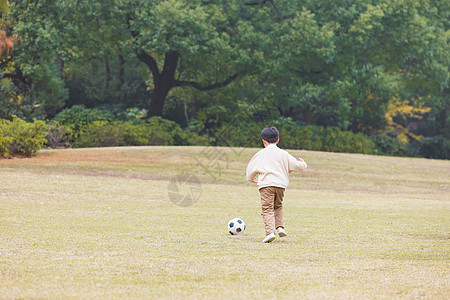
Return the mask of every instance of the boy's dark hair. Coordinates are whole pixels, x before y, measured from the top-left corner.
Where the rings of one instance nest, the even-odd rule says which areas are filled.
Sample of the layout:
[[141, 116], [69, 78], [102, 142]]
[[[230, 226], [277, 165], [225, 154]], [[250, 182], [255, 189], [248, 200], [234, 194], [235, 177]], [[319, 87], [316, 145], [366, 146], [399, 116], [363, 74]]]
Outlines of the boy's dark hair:
[[272, 125], [268, 125], [262, 130], [261, 134], [261, 138], [269, 143], [275, 143], [279, 138], [279, 133], [276, 127], [270, 126]]

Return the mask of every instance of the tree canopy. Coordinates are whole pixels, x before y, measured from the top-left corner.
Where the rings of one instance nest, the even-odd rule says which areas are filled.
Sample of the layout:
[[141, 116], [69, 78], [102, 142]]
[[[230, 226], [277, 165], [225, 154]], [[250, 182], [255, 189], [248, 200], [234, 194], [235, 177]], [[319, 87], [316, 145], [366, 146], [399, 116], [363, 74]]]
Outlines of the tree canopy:
[[[367, 0], [350, 1], [236, 0], [219, 1], [187, 0], [144, 1], [139, 0], [83, 1], [57, 0], [49, 1], [0, 1], [0, 9], [3, 21], [0, 29], [1, 73], [1, 117], [9, 118], [14, 114], [27, 118], [51, 118], [63, 109], [78, 104], [93, 107], [109, 105], [123, 109], [134, 107], [148, 110], [148, 116], [163, 116], [203, 132], [214, 129], [239, 115], [270, 120], [289, 118], [301, 125], [337, 126], [344, 130], [374, 135], [395, 132], [410, 139], [418, 139], [422, 136], [448, 135], [449, 85], [449, 1]], [[401, 113], [409, 110], [415, 113]]]

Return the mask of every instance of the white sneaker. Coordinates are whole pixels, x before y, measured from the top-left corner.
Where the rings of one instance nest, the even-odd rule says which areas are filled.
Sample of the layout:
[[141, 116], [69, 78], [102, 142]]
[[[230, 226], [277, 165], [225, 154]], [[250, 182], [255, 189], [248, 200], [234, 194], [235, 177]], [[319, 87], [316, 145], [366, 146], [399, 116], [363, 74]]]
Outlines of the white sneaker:
[[271, 233], [269, 234], [264, 238], [263, 243], [269, 243], [273, 241], [276, 237], [274, 233]]
[[277, 230], [277, 232], [279, 236], [279, 237], [283, 237], [287, 236], [287, 234], [285, 230], [281, 227], [280, 226]]

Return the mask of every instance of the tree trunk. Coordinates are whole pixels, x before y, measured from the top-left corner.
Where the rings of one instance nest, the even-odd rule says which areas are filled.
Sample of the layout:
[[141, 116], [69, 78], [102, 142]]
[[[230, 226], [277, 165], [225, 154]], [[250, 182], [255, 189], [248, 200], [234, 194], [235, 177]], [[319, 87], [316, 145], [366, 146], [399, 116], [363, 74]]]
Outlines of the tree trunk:
[[178, 52], [172, 51], [165, 54], [164, 66], [162, 72], [160, 73], [156, 62], [153, 57], [144, 51], [137, 54], [138, 59], [145, 63], [149, 67], [152, 72], [154, 87], [149, 108], [148, 117], [158, 116], [162, 116], [164, 104], [167, 96], [169, 92], [172, 88], [176, 86], [176, 81], [175, 76], [176, 70], [180, 56]]
[[110, 69], [109, 58], [107, 54], [105, 57], [105, 95], [106, 99], [110, 102], [112, 101], [110, 94], [110, 89], [111, 73]]
[[151, 99], [148, 116], [150, 117], [157, 116], [162, 116], [165, 100], [171, 88], [170, 86], [164, 83], [165, 82], [161, 80], [162, 84], [155, 85]]
[[180, 56], [178, 52], [173, 51], [166, 53], [163, 70], [159, 77], [155, 80], [154, 76], [154, 88], [149, 109], [149, 117], [156, 116], [162, 116], [164, 104], [167, 96], [170, 90], [174, 87], [176, 82], [175, 77], [176, 70]]
[[[440, 112], [437, 119], [437, 124], [439, 125], [437, 128], [437, 134], [443, 134], [446, 132], [444, 132], [447, 126], [446, 121], [448, 118], [449, 113], [450, 109], [450, 104], [446, 104]], [[435, 132], [434, 134], [436, 134]]]
[[118, 56], [119, 60], [119, 72], [118, 76], [119, 78], [117, 88], [120, 93], [120, 103], [124, 103], [126, 99], [125, 98], [124, 91], [122, 90], [125, 80], [125, 60], [122, 54], [121, 55], [121, 50], [119, 50], [120, 52]]

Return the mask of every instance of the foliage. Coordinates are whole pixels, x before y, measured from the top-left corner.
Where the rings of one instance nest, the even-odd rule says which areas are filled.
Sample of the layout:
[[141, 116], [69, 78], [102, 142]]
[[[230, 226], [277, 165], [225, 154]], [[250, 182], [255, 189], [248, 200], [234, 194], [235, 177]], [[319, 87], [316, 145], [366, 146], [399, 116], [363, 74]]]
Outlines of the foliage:
[[[87, 68], [103, 76], [97, 78], [91, 77], [98, 85], [92, 86], [92, 81], [83, 81], [86, 85], [93, 88], [107, 98], [110, 91], [125, 93], [124, 62], [132, 65], [138, 60], [145, 71], [138, 72], [148, 84], [148, 89], [152, 91], [149, 108], [149, 116], [160, 116], [168, 93], [175, 87], [189, 86], [201, 90], [220, 88], [227, 85], [241, 74], [247, 72], [249, 67], [260, 58], [252, 49], [255, 42], [252, 27], [247, 21], [239, 16], [241, 11], [245, 6], [227, 2], [207, 3], [200, 1], [170, 0], [156, 2], [131, 0], [125, 1], [115, 1], [106, 2], [80, 2], [77, 6], [64, 5], [70, 13], [83, 16], [79, 19], [75, 19], [71, 25], [84, 34], [80, 39], [81, 45], [77, 45], [78, 58], [84, 58], [88, 64]], [[115, 73], [113, 66], [118, 66], [118, 81], [111, 75]], [[83, 68], [72, 65], [73, 68], [83, 72]], [[100, 68], [92, 68], [96, 63]], [[128, 72], [128, 77], [135, 73]]]
[[[310, 125], [304, 126], [300, 126], [295, 123], [289, 118], [280, 118], [269, 123], [276, 126], [280, 133], [280, 147], [291, 149], [300, 149], [322, 151], [360, 153], [371, 154], [376, 153], [375, 143], [369, 138], [361, 133], [355, 134], [349, 131], [342, 131], [337, 127], [325, 127]], [[260, 133], [265, 124], [253, 122], [243, 126], [243, 123], [237, 124], [227, 124], [223, 126], [215, 134], [216, 144], [221, 146], [244, 147], [261, 147]]]
[[11, 136], [7, 136], [8, 131], [9, 131], [6, 127], [10, 126], [9, 125], [9, 121], [2, 119], [0, 119], [0, 156], [3, 157], [9, 155], [10, 153], [9, 149], [13, 139]]
[[125, 113], [125, 116], [128, 120], [133, 121], [137, 121], [142, 119], [147, 116], [148, 110], [146, 109], [140, 109], [136, 107], [131, 107], [133, 108], [128, 108]]
[[418, 141], [412, 141], [408, 146], [408, 156], [417, 156], [429, 158], [446, 159], [450, 158], [450, 140], [445, 138], [444, 136], [437, 136], [433, 137], [425, 137]]
[[15, 85], [11, 79], [7, 78], [0, 81], [0, 118], [11, 119], [14, 114], [20, 118], [29, 122], [35, 119], [42, 119], [44, 115], [44, 107], [35, 99], [28, 94], [25, 93], [19, 88]]
[[0, 118], [5, 119], [10, 119], [14, 111], [18, 116], [17, 112], [20, 108], [22, 104], [22, 99], [21, 95], [17, 95], [17, 94], [14, 90], [14, 85], [12, 84], [10, 79], [4, 79], [0, 81], [0, 107], [2, 108], [0, 111]]
[[262, 125], [255, 123], [246, 124], [246, 126], [238, 126], [243, 124], [241, 123], [238, 124], [230, 123], [219, 127], [217, 131], [213, 135], [215, 139], [215, 145], [219, 146], [238, 147], [261, 147], [261, 142], [260, 136]]
[[0, 13], [5, 14], [3, 13], [8, 13], [9, 11], [9, 1], [7, 0], [0, 0]]
[[9, 12], [9, 1], [7, 0], [0, 0], [0, 14], [1, 18], [0, 31], [0, 58], [3, 56], [9, 56], [10, 52], [13, 50], [14, 46], [20, 38], [17, 34], [8, 35], [7, 31], [4, 29], [8, 27], [4, 21], [4, 16], [8, 14]]
[[116, 146], [120, 146], [124, 138], [124, 133], [118, 123], [119, 122], [98, 121], [94, 121], [89, 123], [80, 129], [79, 136], [75, 139], [74, 143], [74, 147], [101, 147]]
[[137, 123], [128, 121], [116, 121], [112, 122], [106, 121], [93, 121], [80, 128], [79, 133], [73, 136], [73, 147], [97, 147], [120, 146], [162, 145], [208, 145], [208, 138], [199, 136], [195, 133], [183, 130], [179, 125], [174, 122], [157, 117], [153, 117], [146, 121]]
[[[350, 4], [346, 1], [303, 1], [299, 4], [292, 1], [280, 1], [276, 4], [265, 0], [265, 11], [261, 8], [261, 20], [273, 26], [260, 27], [269, 37], [266, 55], [267, 67], [260, 83], [264, 91], [265, 96], [271, 100], [271, 109], [280, 112], [281, 116], [293, 118], [296, 122], [326, 126], [338, 126], [343, 130], [361, 131], [367, 134], [375, 134], [386, 126], [385, 114], [389, 112], [388, 101], [399, 92], [402, 99], [424, 98], [429, 95], [437, 101], [449, 103], [443, 92], [449, 81], [448, 63], [449, 59], [448, 44], [448, 36], [443, 25], [446, 18], [437, 13], [437, 6], [444, 5], [441, 1], [431, 4], [425, 1], [418, 1], [410, 4], [404, 1], [357, 1]], [[268, 14], [271, 5], [276, 8], [276, 14]]]
[[[448, 139], [450, 96], [448, 1], [360, 0], [356, 1], [340, 0], [221, 1], [180, 0], [42, 1], [11, 1], [8, 14], [8, 1], [0, 1], [3, 21], [0, 30], [0, 50], [4, 54], [0, 63], [0, 117], [9, 119], [14, 114], [25, 120], [53, 118], [63, 107], [112, 105], [128, 112], [136, 125], [142, 119], [136, 107], [147, 109], [147, 117], [163, 116], [203, 135], [210, 135], [217, 145], [254, 144], [244, 136], [247, 131], [236, 126], [235, 118], [244, 117], [245, 123], [260, 122], [290, 117], [302, 130], [289, 127], [292, 132], [303, 134], [302, 143], [313, 149], [336, 149], [340, 151], [369, 151], [370, 146], [357, 133], [372, 137], [378, 148], [401, 155], [423, 153], [419, 139], [424, 136], [427, 145], [442, 138]], [[74, 133], [93, 121], [116, 121], [128, 119], [115, 113], [108, 117], [93, 117], [75, 124]], [[428, 151], [444, 152], [443, 147], [427, 147]], [[170, 138], [159, 133], [159, 141], [170, 142]], [[322, 134], [321, 143], [314, 139], [316, 134]], [[234, 126], [236, 134], [225, 132]], [[394, 138], [388, 131], [395, 131], [398, 135]]]
[[389, 155], [396, 156], [402, 156], [406, 155], [407, 151], [407, 144], [402, 141], [398, 138], [398, 133], [394, 131], [388, 131], [384, 134], [380, 134], [371, 136], [372, 140], [375, 144], [379, 154]]
[[12, 121], [2, 119], [0, 122], [0, 155], [4, 156], [7, 155], [21, 155], [29, 157], [36, 153], [43, 146], [46, 141], [45, 137], [47, 133], [48, 127], [43, 121], [36, 120], [32, 123], [26, 122], [15, 116], [14, 115]]
[[176, 123], [172, 121], [166, 120], [160, 117], [151, 117], [146, 123], [146, 127], [149, 133], [149, 144], [152, 145], [210, 145], [207, 136], [201, 136], [196, 133], [184, 130]]
[[402, 125], [401, 122], [404, 122], [409, 119], [421, 120], [423, 118], [423, 114], [430, 112], [431, 108], [429, 107], [422, 107], [422, 103], [420, 103], [420, 96], [419, 99], [403, 100], [403, 101], [397, 96], [393, 97], [389, 103], [388, 110], [385, 115], [387, 125], [386, 129], [392, 131], [398, 132], [398, 137], [402, 142], [407, 143], [410, 141], [410, 137], [416, 140], [420, 140], [423, 136], [417, 135], [411, 132], [407, 127]]
[[74, 36], [74, 12], [70, 8], [74, 5], [66, 1], [41, 1], [26, 0], [22, 1], [11, 1], [10, 12], [6, 17], [13, 27], [12, 31], [20, 38], [21, 42], [15, 49], [12, 59], [14, 63], [14, 69], [8, 76], [14, 79], [14, 83], [26, 97], [30, 99], [29, 101], [42, 108], [40, 118], [53, 117], [64, 105], [68, 97], [68, 91], [63, 76], [65, 63], [74, 56], [73, 43], [79, 39]]
[[7, 36], [7, 31], [3, 30], [0, 29], [0, 57], [5, 56], [9, 56], [10, 52], [14, 49], [14, 45], [19, 41], [19, 36], [16, 34], [10, 35], [12, 36]]
[[113, 114], [105, 110], [101, 110], [96, 108], [92, 109], [85, 108], [83, 105], [75, 105], [70, 108], [65, 109], [57, 114], [53, 119], [63, 125], [70, 125], [74, 131], [78, 131], [83, 127], [94, 121], [112, 121], [116, 118]]
[[321, 151], [340, 152], [357, 153], [372, 154], [376, 153], [375, 145], [368, 137], [361, 133], [357, 133], [355, 134], [350, 131], [343, 131], [336, 127], [331, 126], [325, 127], [312, 125], [300, 126], [295, 123], [289, 118], [281, 118], [271, 122], [279, 129], [280, 135], [280, 146], [293, 149], [301, 149]]
[[149, 144], [154, 145], [172, 145], [179, 144], [182, 139], [182, 134], [183, 130], [179, 126], [179, 125], [174, 122], [163, 119], [159, 117], [154, 117], [149, 119], [147, 123], [149, 132]]
[[[145, 72], [137, 58], [128, 55], [124, 55], [116, 45], [112, 45], [106, 49], [92, 53], [87, 53], [72, 59], [65, 64], [65, 69], [64, 78], [69, 92], [69, 96], [66, 102], [66, 106], [81, 104], [88, 106], [117, 105], [123, 108], [134, 107], [147, 107], [151, 94], [145, 84]], [[77, 46], [75, 49], [79, 51]]]
[[360, 153], [369, 154], [374, 153], [375, 145], [368, 137], [361, 133], [357, 133], [355, 134], [350, 131], [342, 131], [337, 127], [323, 127], [312, 125], [301, 127], [296, 130], [298, 133], [294, 135], [288, 131], [286, 133], [287, 142], [290, 142], [292, 146], [295, 146], [295, 142], [297, 142], [297, 148], [312, 150], [335, 152]]
[[70, 139], [72, 134], [72, 130], [69, 126], [65, 126], [56, 121], [52, 121], [51, 123], [50, 121], [48, 132], [46, 138], [47, 142], [45, 144], [55, 149], [61, 147], [65, 147], [69, 146]]

